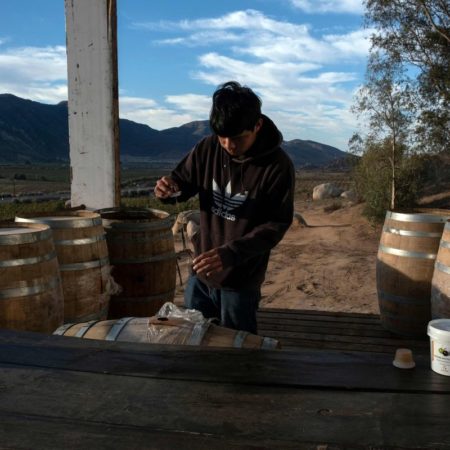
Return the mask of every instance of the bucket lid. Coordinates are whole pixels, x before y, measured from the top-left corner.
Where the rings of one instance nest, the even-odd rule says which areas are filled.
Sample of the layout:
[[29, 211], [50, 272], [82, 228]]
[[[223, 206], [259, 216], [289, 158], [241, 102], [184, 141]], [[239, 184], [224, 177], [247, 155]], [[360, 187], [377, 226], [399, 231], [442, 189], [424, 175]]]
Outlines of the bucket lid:
[[427, 329], [427, 333], [430, 337], [450, 340], [450, 319], [436, 319], [429, 322]]

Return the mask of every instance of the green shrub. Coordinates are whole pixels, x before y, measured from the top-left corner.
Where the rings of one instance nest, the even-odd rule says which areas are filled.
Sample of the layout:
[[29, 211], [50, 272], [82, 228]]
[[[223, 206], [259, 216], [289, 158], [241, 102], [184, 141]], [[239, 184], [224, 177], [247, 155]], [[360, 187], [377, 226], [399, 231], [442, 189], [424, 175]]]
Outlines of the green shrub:
[[[364, 214], [371, 220], [380, 221], [384, 219], [386, 211], [390, 209], [391, 201], [392, 168], [390, 161], [390, 150], [388, 145], [375, 144], [367, 149], [353, 169], [353, 177], [357, 194], [365, 201]], [[415, 206], [422, 187], [424, 183], [424, 159], [419, 156], [400, 156], [396, 166], [396, 209], [406, 208]]]

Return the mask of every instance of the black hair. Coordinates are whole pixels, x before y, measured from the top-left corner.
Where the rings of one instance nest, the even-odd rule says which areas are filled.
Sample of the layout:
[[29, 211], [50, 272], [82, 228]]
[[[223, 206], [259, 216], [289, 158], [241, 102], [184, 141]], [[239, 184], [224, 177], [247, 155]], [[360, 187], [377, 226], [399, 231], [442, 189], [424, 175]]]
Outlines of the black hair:
[[241, 85], [235, 81], [230, 81], [221, 85], [214, 93], [212, 107], [210, 113], [210, 126], [212, 130], [217, 136], [230, 137], [238, 135], [247, 130], [253, 130], [261, 116], [261, 99], [249, 88]]

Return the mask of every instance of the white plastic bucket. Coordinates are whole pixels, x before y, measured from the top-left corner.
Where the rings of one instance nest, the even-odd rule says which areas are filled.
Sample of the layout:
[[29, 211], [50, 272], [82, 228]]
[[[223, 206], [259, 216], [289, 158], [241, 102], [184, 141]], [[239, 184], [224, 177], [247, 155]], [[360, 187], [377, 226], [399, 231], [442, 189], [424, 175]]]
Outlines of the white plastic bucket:
[[433, 371], [443, 375], [450, 376], [450, 319], [437, 319], [429, 322], [427, 332], [430, 338], [431, 367]]

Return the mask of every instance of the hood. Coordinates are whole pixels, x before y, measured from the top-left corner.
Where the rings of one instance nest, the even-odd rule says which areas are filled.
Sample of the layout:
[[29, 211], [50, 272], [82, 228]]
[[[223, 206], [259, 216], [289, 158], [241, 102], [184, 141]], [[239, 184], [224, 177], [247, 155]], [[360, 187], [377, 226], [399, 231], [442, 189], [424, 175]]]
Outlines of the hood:
[[277, 150], [281, 145], [283, 138], [281, 133], [271, 119], [264, 115], [262, 115], [263, 123], [256, 140], [252, 147], [240, 158], [232, 158], [232, 161], [238, 163], [244, 163], [267, 156], [269, 154]]

